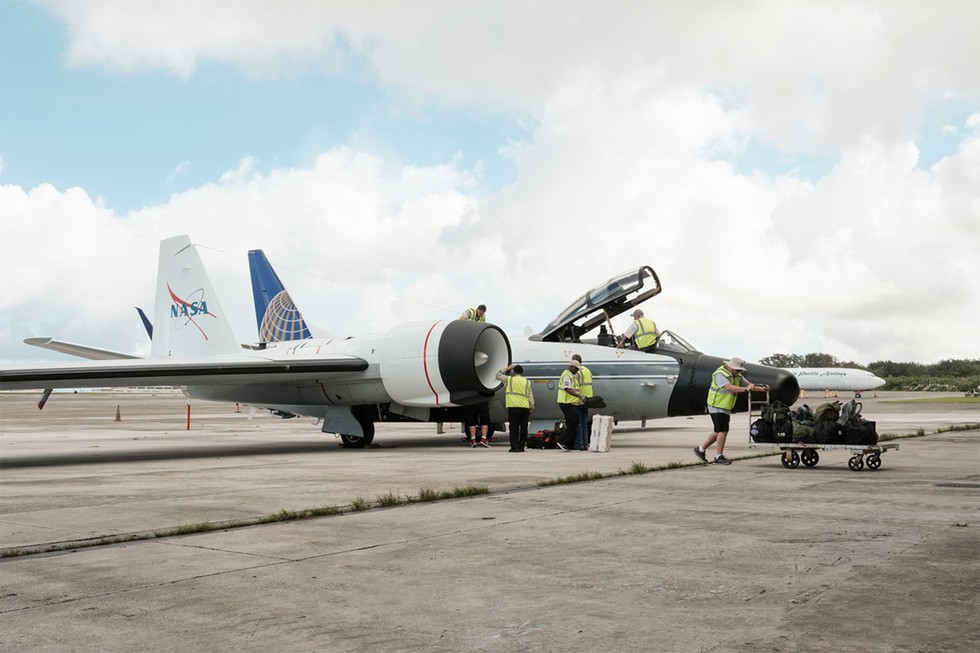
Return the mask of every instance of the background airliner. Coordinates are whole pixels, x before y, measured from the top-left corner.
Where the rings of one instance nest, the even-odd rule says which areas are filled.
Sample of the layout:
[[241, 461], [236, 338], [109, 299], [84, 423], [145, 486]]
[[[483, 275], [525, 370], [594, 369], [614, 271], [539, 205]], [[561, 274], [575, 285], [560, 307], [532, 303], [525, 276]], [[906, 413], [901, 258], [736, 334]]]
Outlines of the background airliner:
[[866, 370], [851, 368], [784, 368], [798, 379], [800, 389], [806, 391], [853, 391], [856, 397], [860, 397], [860, 392], [878, 388], [884, 385], [886, 381]]

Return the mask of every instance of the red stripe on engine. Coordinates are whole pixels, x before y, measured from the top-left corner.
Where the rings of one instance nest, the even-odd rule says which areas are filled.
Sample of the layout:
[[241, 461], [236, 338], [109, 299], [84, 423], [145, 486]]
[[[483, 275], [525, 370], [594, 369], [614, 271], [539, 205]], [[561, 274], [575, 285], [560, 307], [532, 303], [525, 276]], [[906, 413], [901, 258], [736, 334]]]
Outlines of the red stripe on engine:
[[440, 403], [438, 393], [434, 387], [431, 380], [428, 368], [427, 359], [427, 349], [432, 332], [441, 321], [440, 321], [433, 324], [430, 328], [426, 336], [423, 348], [423, 367], [426, 380], [435, 397], [436, 403], [438, 406]]

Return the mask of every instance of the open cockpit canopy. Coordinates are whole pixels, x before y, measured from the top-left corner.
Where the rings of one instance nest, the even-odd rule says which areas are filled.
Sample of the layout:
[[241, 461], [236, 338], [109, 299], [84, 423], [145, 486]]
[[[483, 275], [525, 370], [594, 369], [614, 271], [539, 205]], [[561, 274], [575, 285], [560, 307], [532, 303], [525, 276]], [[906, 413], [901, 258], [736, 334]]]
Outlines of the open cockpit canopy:
[[559, 316], [531, 339], [536, 340], [564, 342], [578, 342], [583, 335], [660, 293], [662, 289], [656, 273], [651, 266], [642, 266], [616, 276], [600, 284], [587, 292], [563, 310]]

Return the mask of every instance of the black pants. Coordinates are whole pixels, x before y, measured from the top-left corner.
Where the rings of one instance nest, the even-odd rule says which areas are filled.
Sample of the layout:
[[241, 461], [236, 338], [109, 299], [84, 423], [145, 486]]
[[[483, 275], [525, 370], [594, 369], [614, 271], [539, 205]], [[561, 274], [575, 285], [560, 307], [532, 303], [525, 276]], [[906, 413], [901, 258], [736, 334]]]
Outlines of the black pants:
[[528, 424], [530, 412], [530, 408], [510, 407], [508, 411], [509, 431], [510, 449], [515, 450], [524, 451], [528, 435]]
[[577, 429], [580, 421], [578, 406], [574, 404], [559, 403], [559, 406], [563, 413], [566, 427], [564, 432], [558, 440], [559, 444], [568, 449], [574, 449]]

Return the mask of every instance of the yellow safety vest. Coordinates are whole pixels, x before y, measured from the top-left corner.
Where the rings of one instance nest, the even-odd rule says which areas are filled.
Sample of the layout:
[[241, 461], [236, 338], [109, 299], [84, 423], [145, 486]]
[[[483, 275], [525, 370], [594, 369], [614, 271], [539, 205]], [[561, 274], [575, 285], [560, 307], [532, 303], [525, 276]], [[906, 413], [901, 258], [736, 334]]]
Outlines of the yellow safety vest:
[[716, 376], [719, 372], [727, 379], [728, 383], [737, 386], [741, 386], [741, 374], [731, 372], [722, 364], [712, 375], [712, 383], [708, 393], [707, 402], [708, 406], [725, 410], [732, 410], [736, 402], [737, 398], [735, 394], [723, 389], [723, 387], [717, 385]]
[[593, 396], [593, 383], [592, 381], [593, 377], [591, 372], [587, 367], [582, 366], [576, 376], [579, 385], [579, 389], [582, 395], [587, 398]]
[[505, 406], [508, 408], [526, 408], [530, 409], [531, 405], [530, 400], [532, 391], [530, 382], [524, 376], [509, 376], [505, 388]]
[[658, 334], [656, 324], [648, 318], [640, 317], [635, 320], [637, 324], [637, 330], [634, 336], [634, 340], [635, 344], [638, 349], [643, 349], [655, 344], [658, 338]]
[[485, 322], [486, 320], [485, 314], [482, 316], [477, 316], [477, 308], [468, 308], [464, 313], [468, 316], [464, 319], [471, 321]]
[[577, 404], [581, 402], [576, 396], [569, 393], [564, 389], [564, 379], [567, 377], [571, 379], [571, 387], [576, 390], [580, 389], [576, 375], [566, 369], [562, 374], [559, 381], [559, 389], [557, 403], [562, 404]]

